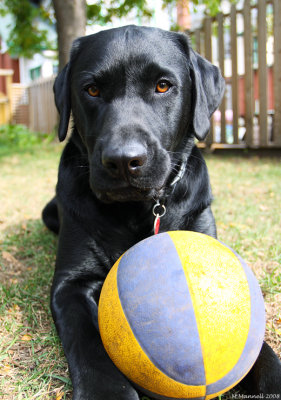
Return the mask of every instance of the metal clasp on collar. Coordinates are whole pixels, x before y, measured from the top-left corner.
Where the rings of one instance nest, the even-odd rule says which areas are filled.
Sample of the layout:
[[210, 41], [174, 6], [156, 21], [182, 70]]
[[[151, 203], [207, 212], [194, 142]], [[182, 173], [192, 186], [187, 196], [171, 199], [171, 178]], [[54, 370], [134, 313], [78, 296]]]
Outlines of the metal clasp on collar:
[[174, 186], [177, 182], [181, 180], [185, 172], [186, 168], [186, 164], [187, 160], [185, 159], [184, 159], [181, 164], [180, 167], [179, 171], [173, 180], [170, 185], [170, 187]]
[[166, 208], [162, 203], [161, 205], [159, 199], [157, 199], [156, 203], [154, 206], [152, 211], [154, 216], [155, 216], [154, 225], [154, 234], [158, 234], [159, 233], [160, 225], [160, 218], [164, 216], [166, 213]]

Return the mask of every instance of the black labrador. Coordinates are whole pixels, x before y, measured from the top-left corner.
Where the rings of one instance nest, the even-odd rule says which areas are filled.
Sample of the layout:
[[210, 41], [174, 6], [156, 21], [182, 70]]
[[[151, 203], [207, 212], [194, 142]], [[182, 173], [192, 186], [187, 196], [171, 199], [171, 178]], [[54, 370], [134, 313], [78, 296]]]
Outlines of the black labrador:
[[[99, 294], [108, 271], [121, 254], [137, 242], [153, 234], [154, 219], [153, 208], [157, 203], [156, 213], [163, 213], [163, 204], [167, 211], [161, 220], [160, 231], [175, 230], [190, 230], [216, 236], [216, 227], [210, 206], [212, 198], [206, 165], [193, 139], [205, 139], [210, 126], [209, 119], [220, 103], [224, 88], [224, 82], [218, 69], [192, 50], [186, 35], [152, 28], [129, 26], [102, 32], [75, 40], [69, 62], [56, 79], [54, 87], [56, 104], [60, 115], [59, 136], [61, 141], [66, 138], [71, 113], [73, 117], [72, 134], [63, 152], [60, 164], [56, 196], [43, 210], [43, 219], [48, 228], [59, 234], [59, 240], [55, 275], [53, 280], [51, 305], [53, 316], [68, 362], [74, 389], [74, 400], [139, 399], [137, 391], [117, 369], [106, 354], [100, 339], [97, 318]], [[249, 393], [281, 394], [281, 363], [268, 345], [264, 344], [259, 359], [243, 383]]]

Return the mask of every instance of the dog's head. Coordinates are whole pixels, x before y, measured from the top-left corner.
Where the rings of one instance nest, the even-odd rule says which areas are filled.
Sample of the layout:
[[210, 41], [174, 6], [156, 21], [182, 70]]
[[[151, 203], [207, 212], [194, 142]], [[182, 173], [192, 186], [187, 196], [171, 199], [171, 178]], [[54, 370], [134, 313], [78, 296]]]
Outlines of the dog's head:
[[217, 67], [208, 62], [190, 48], [186, 35], [153, 28], [129, 26], [109, 30], [78, 39], [73, 44], [70, 61], [58, 76], [54, 86], [56, 104], [60, 114], [59, 137], [61, 141], [66, 137], [71, 111], [73, 116], [75, 128], [81, 137], [88, 158], [90, 175], [89, 182], [92, 190], [98, 198], [104, 201], [124, 201], [149, 199], [159, 194], [176, 172], [181, 156], [193, 136], [201, 140], [205, 138], [209, 130], [211, 116], [220, 103], [224, 88], [224, 82]]

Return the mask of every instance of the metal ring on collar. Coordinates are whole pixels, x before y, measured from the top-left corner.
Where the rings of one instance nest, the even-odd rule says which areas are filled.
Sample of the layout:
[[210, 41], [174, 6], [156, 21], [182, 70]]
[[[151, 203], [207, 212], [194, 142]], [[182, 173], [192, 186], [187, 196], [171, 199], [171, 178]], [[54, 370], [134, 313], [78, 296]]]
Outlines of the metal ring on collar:
[[[153, 210], [153, 214], [154, 216], [158, 216], [159, 218], [163, 217], [166, 213], [166, 207], [158, 202], [154, 205]], [[158, 207], [162, 208], [162, 212], [161, 213], [157, 213], [156, 211], [157, 207]]]

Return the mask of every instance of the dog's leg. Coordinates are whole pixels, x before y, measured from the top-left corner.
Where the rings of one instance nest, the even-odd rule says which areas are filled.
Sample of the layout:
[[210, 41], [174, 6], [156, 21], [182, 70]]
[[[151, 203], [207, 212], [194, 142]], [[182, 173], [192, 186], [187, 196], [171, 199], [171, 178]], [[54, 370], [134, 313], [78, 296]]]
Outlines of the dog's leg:
[[210, 206], [205, 209], [201, 213], [191, 220], [188, 220], [188, 223], [186, 228], [185, 229], [206, 234], [215, 238], [217, 237], [217, 234], [215, 220]]
[[59, 333], [68, 362], [74, 390], [73, 396], [73, 400], [137, 400], [139, 397], [127, 380], [114, 365], [105, 351], [101, 341], [98, 329], [98, 308], [95, 299], [95, 293], [102, 284], [87, 282], [83, 283], [76, 280], [70, 283], [61, 283], [53, 288], [52, 305], [52, 310], [57, 329]]
[[247, 375], [241, 382], [241, 387], [245, 389], [249, 393], [253, 395], [265, 395], [272, 396], [267, 398], [281, 399], [281, 363], [277, 356], [268, 344], [264, 342], [260, 353], [258, 358], [256, 362], [250, 371]]
[[44, 208], [42, 212], [42, 217], [43, 221], [47, 227], [49, 229], [58, 235], [59, 231], [59, 218], [56, 197], [54, 197]]
[[56, 269], [52, 288], [51, 305], [53, 317], [68, 361], [70, 373], [74, 389], [73, 400], [139, 400], [138, 394], [121, 372], [114, 365], [105, 351], [99, 334], [98, 321], [98, 303], [100, 291], [108, 269], [104, 266], [105, 256], [101, 249], [97, 250], [94, 241], [77, 225], [62, 218]]

